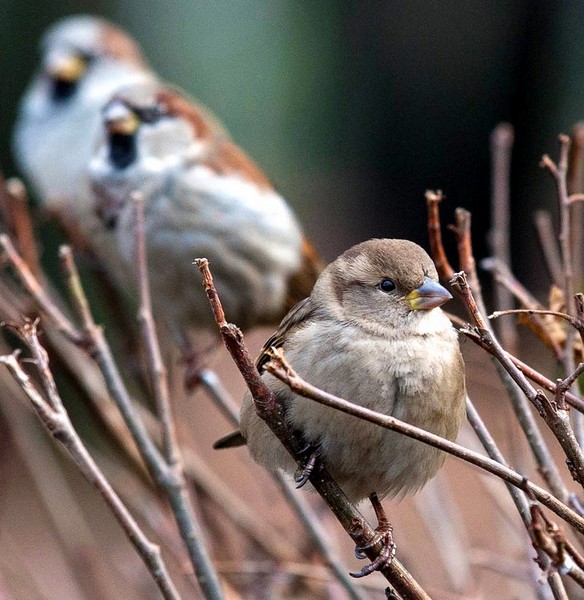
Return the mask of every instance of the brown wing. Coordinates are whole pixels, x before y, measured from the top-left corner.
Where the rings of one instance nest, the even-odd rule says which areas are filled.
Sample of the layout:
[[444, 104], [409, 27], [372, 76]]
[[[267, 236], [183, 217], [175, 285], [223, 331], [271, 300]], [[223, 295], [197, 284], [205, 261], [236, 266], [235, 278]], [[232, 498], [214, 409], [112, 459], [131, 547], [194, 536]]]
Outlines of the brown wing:
[[277, 330], [264, 344], [261, 349], [255, 364], [257, 368], [261, 373], [265, 364], [271, 359], [267, 352], [272, 346], [277, 347], [283, 346], [286, 337], [296, 328], [302, 327], [307, 318], [313, 315], [315, 311], [310, 296], [297, 303], [288, 313], [281, 322]]
[[304, 237], [302, 247], [302, 260], [300, 269], [291, 276], [288, 281], [288, 287], [285, 308], [286, 311], [290, 311], [296, 304], [310, 295], [315, 283], [325, 266], [324, 262], [310, 241]]
[[262, 171], [243, 150], [232, 141], [226, 131], [214, 115], [195, 101], [189, 98], [182, 92], [171, 87], [164, 87], [157, 93], [157, 101], [164, 106], [169, 114], [181, 118], [190, 123], [198, 140], [211, 142], [209, 153], [203, 163], [218, 173], [225, 174], [237, 174], [254, 183], [262, 189], [269, 190], [273, 189], [272, 184]]
[[[294, 328], [301, 327], [306, 318], [313, 314], [314, 310], [309, 297], [300, 302], [285, 316], [276, 332], [265, 342], [256, 361], [256, 366], [261, 373], [264, 364], [268, 363], [269, 357], [266, 351], [273, 346], [278, 347], [282, 346], [285, 338]], [[213, 449], [222, 449], [236, 447], [243, 445], [247, 442], [240, 431], [235, 431], [222, 437], [213, 444]]]

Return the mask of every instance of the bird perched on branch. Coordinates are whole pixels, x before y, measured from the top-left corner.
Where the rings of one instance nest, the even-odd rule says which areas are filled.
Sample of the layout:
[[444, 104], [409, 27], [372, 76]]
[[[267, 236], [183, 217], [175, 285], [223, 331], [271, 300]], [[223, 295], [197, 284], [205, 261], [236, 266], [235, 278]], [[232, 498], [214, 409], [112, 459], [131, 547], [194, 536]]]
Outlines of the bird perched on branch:
[[44, 207], [67, 231], [73, 243], [90, 249], [108, 267], [111, 244], [94, 213], [92, 196], [87, 179], [86, 168], [101, 135], [101, 109], [116, 89], [126, 84], [155, 80], [154, 76], [146, 64], [137, 45], [128, 35], [102, 19], [90, 16], [74, 16], [59, 21], [46, 32], [41, 43], [41, 67], [29, 86], [21, 102], [13, 140], [15, 158], [20, 168], [31, 183], [37, 197]]
[[[440, 308], [452, 295], [439, 284], [435, 266], [425, 250], [406, 240], [373, 239], [350, 248], [326, 268], [320, 276], [310, 296], [295, 306], [283, 320], [275, 334], [266, 342], [257, 362], [260, 371], [269, 358], [266, 352], [271, 347], [282, 348], [289, 363], [302, 378], [325, 391], [384, 414], [390, 415], [450, 440], [455, 440], [465, 412], [464, 366], [455, 329]], [[350, 500], [357, 502], [375, 493], [393, 497], [415, 492], [434, 476], [444, 461], [445, 453], [423, 443], [299, 396], [274, 376], [264, 371], [263, 377], [285, 405], [288, 421], [334, 477]], [[270, 470], [282, 469], [294, 474], [298, 466], [265, 423], [257, 414], [249, 392], [245, 397], [241, 412], [241, 431], [227, 436], [214, 445], [218, 448], [246, 444], [253, 458]]]
[[126, 268], [134, 263], [135, 225], [135, 207], [129, 198], [134, 191], [143, 195], [148, 262], [154, 314], [165, 321], [188, 354], [190, 330], [215, 329], [212, 315], [192, 264], [194, 257], [205, 255], [213, 266], [216, 282], [228, 317], [244, 329], [263, 324], [276, 324], [292, 305], [309, 294], [322, 267], [317, 253], [304, 237], [294, 214], [263, 173], [231, 139], [210, 113], [174, 89], [155, 84], [129, 86], [114, 96], [103, 110], [105, 141], [90, 164], [89, 170], [95, 196], [96, 208], [106, 227], [115, 230], [120, 263]]

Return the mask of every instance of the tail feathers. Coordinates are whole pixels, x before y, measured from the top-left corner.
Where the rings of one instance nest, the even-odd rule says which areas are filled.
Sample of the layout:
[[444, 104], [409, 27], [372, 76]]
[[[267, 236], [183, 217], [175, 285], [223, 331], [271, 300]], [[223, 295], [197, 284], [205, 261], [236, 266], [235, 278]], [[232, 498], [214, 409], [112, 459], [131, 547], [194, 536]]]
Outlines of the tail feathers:
[[213, 445], [213, 449], [223, 449], [227, 448], [238, 447], [246, 444], [246, 441], [240, 431], [235, 431], [216, 441]]

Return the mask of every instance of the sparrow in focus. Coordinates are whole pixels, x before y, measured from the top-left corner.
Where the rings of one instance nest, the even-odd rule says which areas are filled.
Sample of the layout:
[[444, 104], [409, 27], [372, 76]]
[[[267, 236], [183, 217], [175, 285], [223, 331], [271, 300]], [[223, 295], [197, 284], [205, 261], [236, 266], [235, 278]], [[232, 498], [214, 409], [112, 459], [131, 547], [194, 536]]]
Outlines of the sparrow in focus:
[[[278, 330], [266, 343], [257, 361], [260, 371], [269, 358], [266, 352], [270, 347], [281, 347], [289, 363], [305, 380], [325, 391], [371, 409], [397, 418], [450, 440], [455, 440], [465, 413], [465, 390], [464, 367], [456, 332], [440, 306], [452, 297], [439, 283], [435, 266], [425, 251], [413, 242], [390, 239], [373, 239], [350, 248], [322, 272], [310, 296], [295, 306], [282, 321]], [[285, 404], [287, 417], [307, 445], [317, 450], [320, 459], [351, 501], [358, 502], [374, 493], [380, 496], [399, 497], [418, 490], [435, 475], [446, 457], [442, 451], [410, 438], [296, 395], [283, 383], [265, 371], [262, 377]], [[279, 468], [294, 474], [298, 466], [258, 414], [248, 392], [241, 408], [241, 431], [227, 436], [215, 444], [217, 448], [246, 444], [254, 460], [273, 472]]]
[[165, 322], [188, 355], [191, 331], [216, 328], [207, 300], [192, 264], [193, 258], [201, 256], [208, 257], [227, 317], [244, 329], [263, 324], [276, 324], [296, 302], [308, 295], [322, 268], [318, 254], [304, 236], [294, 214], [263, 173], [233, 141], [210, 113], [174, 89], [157, 84], [127, 86], [116, 94], [103, 109], [104, 141], [88, 167], [95, 198], [95, 208], [106, 227], [115, 231], [120, 263], [126, 269], [135, 263], [135, 207], [130, 195], [138, 191], [143, 197], [149, 274], [154, 315]]
[[67, 231], [75, 245], [87, 247], [94, 252], [107, 270], [111, 244], [94, 213], [92, 195], [87, 181], [86, 168], [101, 135], [101, 109], [117, 88], [126, 84], [154, 80], [154, 76], [146, 64], [136, 43], [126, 34], [103, 19], [90, 16], [74, 16], [59, 21], [46, 32], [41, 43], [41, 67], [29, 86], [21, 102], [13, 140], [14, 155], [19, 167], [31, 184], [38, 199]]

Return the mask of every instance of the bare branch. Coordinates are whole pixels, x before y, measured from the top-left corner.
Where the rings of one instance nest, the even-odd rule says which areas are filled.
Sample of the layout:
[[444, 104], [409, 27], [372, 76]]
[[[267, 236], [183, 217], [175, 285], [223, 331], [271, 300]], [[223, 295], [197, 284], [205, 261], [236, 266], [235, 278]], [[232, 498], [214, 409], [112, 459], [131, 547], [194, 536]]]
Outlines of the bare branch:
[[[491, 229], [488, 236], [491, 254], [497, 260], [506, 265], [511, 265], [510, 236], [510, 178], [511, 154], [514, 138], [514, 129], [509, 123], [500, 123], [494, 130], [491, 135]], [[499, 328], [498, 333], [505, 347], [512, 352], [516, 352], [517, 334], [515, 326], [507, 326]], [[495, 290], [495, 304], [498, 309], [505, 310], [513, 307], [513, 298], [507, 289], [501, 285], [496, 285]]]
[[295, 393], [317, 401], [322, 404], [383, 427], [398, 432], [442, 450], [487, 471], [509, 483], [522, 489], [528, 488], [540, 502], [579, 531], [584, 532], [584, 519], [550, 493], [529, 481], [513, 470], [497, 462], [441, 437], [387, 415], [376, 412], [323, 391], [313, 386], [301, 378], [286, 361], [281, 351], [274, 348], [272, 352], [273, 359], [265, 365], [266, 370], [289, 386]]
[[49, 398], [45, 400], [21, 367], [15, 354], [0, 357], [0, 362], [4, 363], [25, 392], [43, 423], [54, 438], [61, 443], [88, 481], [96, 487], [126, 533], [128, 538], [140, 555], [158, 586], [164, 598], [171, 600], [179, 600], [180, 597], [172, 582], [158, 547], [148, 540], [93, 460], [74, 429], [64, 408], [49, 370], [47, 355], [39, 344], [35, 324], [27, 324], [18, 331], [31, 350]]
[[[552, 431], [566, 454], [572, 477], [582, 485], [584, 485], [584, 454], [574, 436], [569, 420], [567, 412], [559, 407], [553, 406], [541, 391], [536, 391], [521, 372], [509, 358], [489, 329], [476, 304], [465, 274], [461, 272], [456, 274], [452, 283], [458, 290], [469, 311], [476, 326], [474, 333], [478, 334], [478, 343], [496, 358], [513, 379], [519, 386], [529, 401], [533, 404]], [[471, 336], [472, 341], [477, 341], [477, 336]]]
[[428, 232], [432, 258], [435, 264], [441, 279], [449, 281], [454, 274], [454, 270], [449, 263], [443, 246], [441, 232], [439, 209], [439, 205], [444, 197], [440, 190], [435, 192], [428, 190], [425, 194], [428, 212]]
[[562, 263], [557, 241], [553, 226], [551, 217], [548, 211], [539, 210], [535, 212], [534, 221], [538, 237], [545, 261], [548, 273], [556, 285], [561, 288], [563, 284], [561, 275], [562, 271]]
[[[224, 313], [206, 259], [202, 258], [194, 260], [203, 277], [203, 283], [216, 322], [226, 346], [243, 377], [253, 397], [258, 414], [266, 423], [301, 467], [305, 466], [302, 452], [304, 444], [293, 432], [285, 417], [285, 411], [275, 395], [265, 383], [258, 372], [244, 343], [241, 331], [233, 325], [226, 322]], [[309, 480], [333, 512], [345, 530], [358, 546], [365, 547], [367, 556], [373, 561], [377, 558], [382, 548], [376, 537], [375, 532], [360, 513], [349, 501], [324, 467], [310, 475]], [[428, 596], [396, 558], [382, 567], [380, 571], [402, 596], [406, 600], [429, 600]]]
[[41, 271], [38, 251], [34, 235], [34, 230], [30, 215], [27, 196], [26, 189], [22, 182], [16, 178], [11, 178], [6, 181], [6, 191], [8, 195], [9, 205], [9, 210], [11, 214], [10, 220], [18, 246], [19, 250], [25, 261], [35, 276], [40, 277]]
[[63, 334], [74, 343], [82, 347], [85, 345], [85, 339], [80, 334], [75, 327], [56, 304], [52, 300], [43, 287], [17, 252], [7, 235], [0, 233], [0, 244], [8, 260], [16, 272], [26, 290], [33, 296], [39, 307], [56, 325]]

